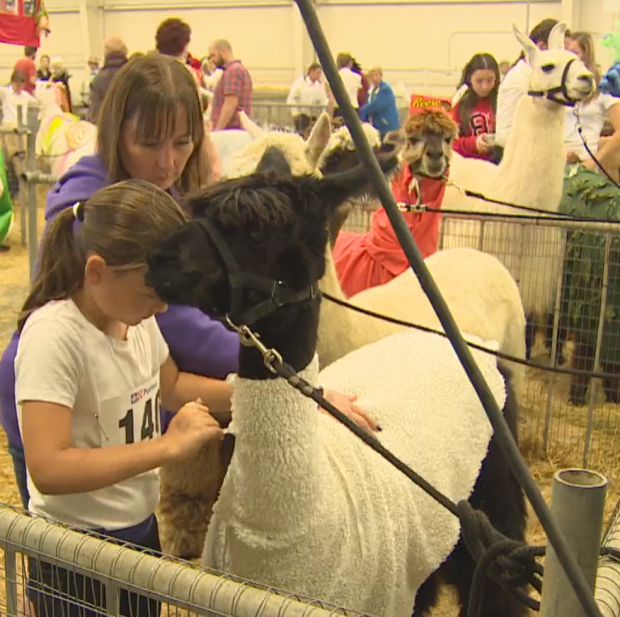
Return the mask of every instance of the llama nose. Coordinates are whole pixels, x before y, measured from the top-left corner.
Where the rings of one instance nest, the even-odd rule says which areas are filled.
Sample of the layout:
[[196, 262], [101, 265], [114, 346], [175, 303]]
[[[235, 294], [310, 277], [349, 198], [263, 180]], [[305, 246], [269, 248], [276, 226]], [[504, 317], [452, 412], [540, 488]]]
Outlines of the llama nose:
[[578, 81], [586, 83], [588, 86], [592, 87], [594, 82], [593, 77], [592, 75], [588, 74], [583, 74], [578, 77]]

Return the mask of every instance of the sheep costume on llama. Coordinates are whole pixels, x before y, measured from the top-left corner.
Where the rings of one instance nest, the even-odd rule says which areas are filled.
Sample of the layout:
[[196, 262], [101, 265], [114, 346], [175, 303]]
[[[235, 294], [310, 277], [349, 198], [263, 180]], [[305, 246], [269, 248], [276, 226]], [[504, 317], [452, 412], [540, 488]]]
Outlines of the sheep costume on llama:
[[[332, 417], [316, 413], [316, 404], [298, 393], [282, 379], [259, 381], [231, 377], [233, 420], [228, 430], [236, 436], [235, 451], [214, 510], [205, 545], [204, 564], [232, 574], [368, 613], [388, 617], [411, 617], [418, 587], [448, 558], [459, 538], [459, 521]], [[450, 344], [441, 336], [404, 330], [351, 353], [319, 372], [317, 356], [301, 374], [308, 382], [358, 396], [358, 403], [376, 419], [383, 429], [379, 436], [381, 443], [454, 502], [470, 497], [493, 432], [490, 423]], [[500, 407], [505, 401], [504, 382], [491, 355], [471, 350]]]

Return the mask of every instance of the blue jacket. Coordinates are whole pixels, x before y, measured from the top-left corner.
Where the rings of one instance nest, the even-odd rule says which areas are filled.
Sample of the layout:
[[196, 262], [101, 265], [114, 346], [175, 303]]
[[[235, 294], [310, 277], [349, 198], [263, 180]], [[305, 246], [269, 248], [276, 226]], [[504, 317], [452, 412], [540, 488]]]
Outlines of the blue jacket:
[[400, 129], [399, 117], [394, 93], [390, 85], [382, 80], [378, 89], [374, 89], [369, 96], [368, 103], [360, 108], [359, 114], [362, 121], [369, 122], [383, 135], [390, 131]]

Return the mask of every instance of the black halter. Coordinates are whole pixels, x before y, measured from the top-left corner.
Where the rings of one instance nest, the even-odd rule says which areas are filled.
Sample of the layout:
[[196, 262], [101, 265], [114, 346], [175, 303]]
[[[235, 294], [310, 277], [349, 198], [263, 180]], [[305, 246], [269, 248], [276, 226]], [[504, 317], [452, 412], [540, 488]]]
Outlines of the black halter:
[[[564, 68], [560, 86], [540, 91], [529, 90], [527, 94], [533, 97], [538, 97], [545, 98], [555, 103], [569, 107], [573, 107], [579, 100], [573, 98], [568, 94], [567, 85], [568, 72], [572, 63], [578, 59], [574, 58], [569, 60], [569, 61]], [[557, 96], [561, 94], [564, 98], [563, 99]]]
[[[295, 290], [282, 281], [278, 281], [262, 275], [249, 273], [242, 271], [225, 240], [219, 231], [211, 222], [204, 218], [193, 220], [214, 244], [227, 269], [228, 278], [232, 293], [229, 316], [234, 324], [248, 326], [273, 313], [280, 307], [312, 300], [318, 296], [319, 292], [317, 287], [312, 285], [302, 290]], [[266, 300], [257, 304], [246, 310], [242, 311], [245, 290], [253, 290], [261, 292], [268, 296]]]

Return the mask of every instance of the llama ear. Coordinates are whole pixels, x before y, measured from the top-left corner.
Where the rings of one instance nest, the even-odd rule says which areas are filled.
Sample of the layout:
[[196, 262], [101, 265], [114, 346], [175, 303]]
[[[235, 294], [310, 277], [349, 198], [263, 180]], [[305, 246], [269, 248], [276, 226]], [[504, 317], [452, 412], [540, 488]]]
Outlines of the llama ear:
[[[368, 178], [368, 174], [365, 165], [360, 164], [349, 170], [328, 175], [319, 180], [319, 188], [321, 203], [325, 204], [327, 213], [334, 211], [347, 200], [364, 195], [374, 195], [374, 189]], [[400, 166], [400, 155], [390, 152], [378, 154], [376, 158], [383, 173], [388, 176], [395, 173]]]
[[405, 147], [407, 138], [405, 132], [401, 129], [390, 131], [385, 135], [381, 143], [381, 151], [386, 152], [399, 151]]
[[463, 84], [457, 91], [453, 97], [451, 103], [451, 104], [453, 108], [457, 106], [462, 99], [469, 90], [469, 86], [467, 84]]
[[261, 138], [265, 135], [265, 132], [256, 124], [242, 111], [240, 111], [239, 115], [241, 127], [245, 130], [251, 135], [254, 140], [257, 140]]
[[311, 164], [316, 167], [319, 159], [326, 147], [331, 136], [331, 125], [329, 115], [324, 111], [317, 121], [306, 143], [306, 156]]
[[565, 40], [567, 29], [567, 25], [562, 22], [558, 22], [553, 28], [550, 33], [548, 41], [548, 45], [549, 49], [565, 49]]
[[539, 49], [529, 37], [520, 31], [518, 27], [513, 23], [513, 32], [520, 43], [523, 49], [530, 64], [531, 65], [539, 52]]

